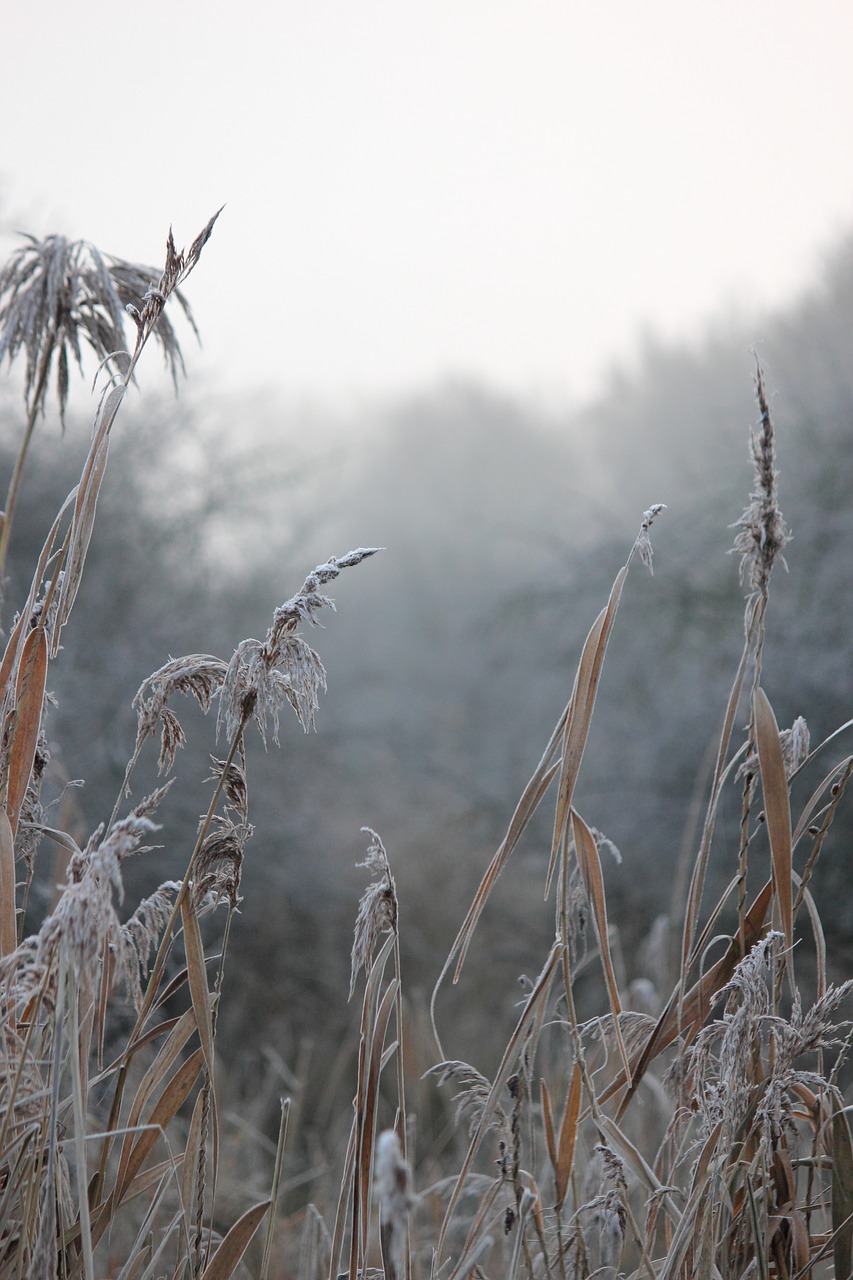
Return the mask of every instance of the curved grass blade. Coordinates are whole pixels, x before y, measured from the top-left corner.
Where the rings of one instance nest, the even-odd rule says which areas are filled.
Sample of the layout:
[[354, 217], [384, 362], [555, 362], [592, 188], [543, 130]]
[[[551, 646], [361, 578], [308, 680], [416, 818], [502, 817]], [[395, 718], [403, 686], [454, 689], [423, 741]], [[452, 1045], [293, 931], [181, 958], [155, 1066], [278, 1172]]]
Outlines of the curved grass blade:
[[10, 822], [5, 811], [0, 810], [0, 956], [10, 955], [17, 947], [16, 889], [16, 879], [14, 849], [14, 839]]
[[270, 1200], [265, 1200], [247, 1210], [229, 1230], [203, 1271], [201, 1280], [230, 1280], [247, 1247], [270, 1206]]

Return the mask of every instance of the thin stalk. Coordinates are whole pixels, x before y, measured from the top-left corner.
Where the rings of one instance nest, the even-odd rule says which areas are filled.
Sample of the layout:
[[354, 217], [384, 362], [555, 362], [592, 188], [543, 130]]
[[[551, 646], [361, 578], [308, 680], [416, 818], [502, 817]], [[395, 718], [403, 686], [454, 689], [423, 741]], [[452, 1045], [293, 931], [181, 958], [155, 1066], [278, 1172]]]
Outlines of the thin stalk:
[[283, 1165], [283, 1160], [291, 1103], [291, 1099], [281, 1098], [281, 1115], [271, 1191], [271, 1199], [266, 1238], [262, 1260], [259, 1280], [268, 1280], [269, 1268], [271, 1259], [273, 1238], [276, 1216], [278, 1196]]
[[80, 1056], [84, 1049], [80, 1042], [79, 1028], [78, 993], [76, 982], [71, 972], [69, 1001], [70, 1017], [69, 1035], [70, 1039], [69, 1051], [71, 1062], [73, 1108], [74, 1115], [78, 1197], [80, 1213], [80, 1227], [83, 1258], [83, 1272], [87, 1280], [95, 1280], [95, 1274], [87, 1182], [85, 1142], [85, 1113]]
[[0, 600], [2, 600], [6, 563], [13, 519], [20, 491], [24, 466], [38, 416], [42, 410], [55, 343], [51, 341], [44, 350], [36, 386], [32, 398], [23, 438], [18, 451], [12, 476], [8, 487], [0, 535]]

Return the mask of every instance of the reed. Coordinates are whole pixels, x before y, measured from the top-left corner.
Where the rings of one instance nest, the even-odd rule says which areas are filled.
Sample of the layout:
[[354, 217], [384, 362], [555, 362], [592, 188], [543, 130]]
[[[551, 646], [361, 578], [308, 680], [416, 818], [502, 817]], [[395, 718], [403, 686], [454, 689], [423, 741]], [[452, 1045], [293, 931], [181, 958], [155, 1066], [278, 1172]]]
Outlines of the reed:
[[[311, 729], [326, 671], [307, 635], [330, 604], [327, 585], [377, 552], [368, 546], [318, 565], [274, 612], [265, 638], [243, 638], [229, 658], [197, 653], [167, 660], [136, 693], [137, 736], [111, 816], [83, 846], [47, 822], [39, 797], [47, 759], [47, 682], [76, 602], [119, 408], [149, 339], [159, 341], [174, 375], [181, 367], [180, 347], [164, 310], [171, 295], [190, 313], [180, 290], [211, 238], [215, 216], [185, 253], [168, 237], [164, 270], [156, 274], [59, 239], [26, 243], [0, 275], [0, 359], [24, 356], [25, 422], [0, 544], [1, 575], [25, 459], [54, 372], [60, 417], [69, 394], [69, 369], [87, 342], [101, 362], [102, 391], [80, 480], [56, 513], [5, 645], [0, 677], [0, 1276], [226, 1278], [247, 1267], [262, 1278], [426, 1280], [613, 1277], [842, 1277], [853, 1273], [853, 1142], [841, 1083], [851, 1035], [848, 982], [829, 985], [819, 910], [808, 887], [853, 773], [850, 755], [822, 767], [802, 717], [780, 730], [768, 695], [763, 662], [773, 574], [789, 535], [779, 507], [775, 433], [762, 371], [755, 380], [760, 422], [751, 442], [755, 485], [734, 542], [745, 587], [744, 643], [725, 708], [684, 907], [677, 971], [668, 989], [630, 983], [619, 957], [602, 864], [605, 815], [580, 813], [577, 785], [629, 573], [652, 566], [651, 531], [663, 504], [651, 506], [579, 654], [570, 694], [461, 922], [424, 1018], [405, 987], [400, 941], [406, 915], [382, 838], [367, 829], [366, 888], [356, 911], [349, 998], [360, 992], [351, 1123], [336, 1169], [313, 1204], [287, 1210], [288, 1132], [296, 1126], [298, 1099], [283, 1099], [277, 1143], [270, 1140], [269, 1191], [223, 1223], [222, 1190], [231, 1158], [222, 1131], [224, 1065], [216, 1052], [220, 1010], [229, 997], [228, 945], [252, 835], [247, 735], [276, 743], [283, 713]], [[553, 914], [553, 939], [511, 1025], [497, 1030], [503, 1047], [496, 1070], [453, 1057], [454, 1022], [443, 1028], [444, 983], [465, 984], [478, 926], [536, 814], [552, 806], [543, 910]], [[123, 863], [146, 850], [172, 797], [170, 773], [186, 739], [178, 699], [216, 710], [211, 775], [198, 829], [189, 834], [182, 878], [158, 884], [130, 912], [122, 901]], [[24, 908], [41, 840], [65, 850], [68, 876], [53, 910], [23, 937]], [[442, 1143], [420, 1125], [420, 1104], [437, 1085], [456, 1094]], [[717, 818], [722, 796], [739, 787], [742, 817], [735, 848], [719, 849]], [[594, 1017], [580, 1014], [578, 976], [598, 966], [600, 1005]], [[136, 798], [137, 764], [153, 751], [165, 784]], [[711, 851], [730, 866], [729, 886], [716, 902], [706, 902]], [[806, 803], [792, 807], [792, 781], [813, 775]]]

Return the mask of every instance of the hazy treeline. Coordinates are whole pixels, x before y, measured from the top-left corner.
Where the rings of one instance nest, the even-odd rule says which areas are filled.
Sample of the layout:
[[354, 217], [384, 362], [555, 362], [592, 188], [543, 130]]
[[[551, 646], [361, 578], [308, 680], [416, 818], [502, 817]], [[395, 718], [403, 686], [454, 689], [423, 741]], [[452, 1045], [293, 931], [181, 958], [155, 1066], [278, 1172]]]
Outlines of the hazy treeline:
[[[381, 833], [398, 878], [412, 988], [431, 986], [481, 873], [567, 699], [580, 645], [651, 503], [669, 506], [655, 527], [655, 576], [631, 575], [609, 653], [578, 798], [587, 821], [600, 823], [623, 856], [607, 865], [609, 901], [626, 950], [634, 953], [669, 905], [690, 843], [690, 813], [741, 645], [742, 593], [729, 547], [749, 489], [748, 428], [755, 418], [753, 344], [765, 367], [779, 439], [782, 508], [795, 536], [787, 555], [791, 573], [774, 579], [764, 684], [783, 725], [805, 711], [815, 743], [849, 715], [853, 700], [848, 621], [853, 614], [849, 495], [853, 490], [853, 240], [839, 247], [810, 293], [780, 314], [720, 324], [690, 346], [647, 343], [630, 367], [616, 368], [596, 403], [563, 414], [458, 382], [339, 416], [259, 399], [205, 400], [203, 394], [131, 406], [116, 437], [80, 603], [53, 681], [58, 703], [49, 726], [58, 812], [84, 836], [110, 811], [134, 737], [133, 693], [149, 672], [181, 652], [214, 651], [226, 658], [244, 635], [263, 636], [274, 607], [293, 592], [314, 564], [359, 545], [382, 545], [384, 553], [334, 586], [338, 613], [315, 640], [330, 677], [315, 736], [285, 724], [281, 752], [250, 742], [251, 815], [258, 831], [248, 848], [243, 893], [253, 897], [250, 928], [237, 925], [231, 964], [240, 967], [241, 999], [222, 1011], [224, 1030], [239, 1034], [243, 1016], [264, 1017], [270, 1042], [292, 1065], [311, 1001], [327, 1000], [330, 1037], [347, 1015], [340, 1003], [367, 824]], [[463, 1031], [474, 1040], [488, 1024], [489, 1009], [513, 1003], [512, 981], [541, 953], [541, 939], [526, 922], [541, 889], [549, 831], [534, 832], [508, 871], [476, 945], [489, 949], [491, 982]], [[4, 626], [45, 533], [44, 523], [76, 476], [88, 433], [82, 417], [60, 438], [57, 424], [44, 422], [18, 517]], [[839, 829], [816, 874], [835, 958], [853, 937], [853, 909], [845, 892], [847, 854]], [[188, 746], [177, 765], [182, 779], [207, 776], [215, 726], [187, 707]], [[174, 806], [163, 805], [164, 845], [193, 841], [196, 817], [186, 784]], [[4, 404], [6, 468], [16, 442], [17, 408]], [[737, 815], [736, 789], [716, 847]], [[86, 788], [61, 791], [76, 776], [87, 778]], [[136, 874], [154, 880], [147, 854]], [[49, 894], [54, 867], [40, 881]]]

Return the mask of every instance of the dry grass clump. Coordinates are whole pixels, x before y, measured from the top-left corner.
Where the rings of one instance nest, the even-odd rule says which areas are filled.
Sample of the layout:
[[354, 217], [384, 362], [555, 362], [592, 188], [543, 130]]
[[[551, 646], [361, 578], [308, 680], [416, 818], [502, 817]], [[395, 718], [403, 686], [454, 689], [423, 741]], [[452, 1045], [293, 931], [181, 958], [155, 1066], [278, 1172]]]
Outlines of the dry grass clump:
[[[841, 1277], [853, 1272], [853, 1146], [840, 1079], [852, 1031], [844, 1011], [853, 983], [828, 984], [820, 916], [808, 886], [853, 772], [850, 755], [825, 768], [800, 811], [792, 809], [791, 783], [816, 765], [803, 718], [780, 731], [761, 676], [771, 574], [789, 536], [778, 505], [774, 428], [759, 370], [754, 492], [734, 543], [747, 586], [744, 645], [728, 699], [669, 987], [627, 982], [616, 951], [601, 857], [607, 836], [576, 807], [577, 784], [625, 582], [635, 559], [652, 569], [651, 528], [663, 505], [645, 511], [634, 545], [582, 647], [570, 697], [470, 903], [418, 1031], [417, 1000], [404, 999], [399, 929], [405, 913], [382, 839], [368, 828], [367, 884], [356, 914], [349, 997], [361, 989], [351, 1125], [333, 1193], [282, 1218], [292, 1104], [282, 1099], [280, 1128], [264, 1169], [269, 1190], [222, 1219], [229, 1172], [215, 1047], [230, 932], [252, 829], [245, 739], [253, 721], [263, 743], [277, 739], [283, 710], [311, 729], [326, 671], [303, 633], [331, 603], [322, 588], [376, 551], [365, 547], [319, 565], [275, 612], [264, 640], [242, 639], [228, 661], [206, 653], [171, 659], [143, 681], [136, 695], [137, 737], [111, 817], [82, 847], [46, 823], [39, 796], [47, 752], [48, 675], [77, 596], [118, 408], [147, 341], [158, 336], [174, 369], [179, 354], [162, 309], [195, 266], [216, 219], [183, 254], [170, 237], [160, 279], [58, 240], [24, 249], [0, 277], [0, 356], [27, 353], [24, 455], [56, 355], [60, 412], [66, 403], [68, 358], [87, 340], [110, 368], [81, 477], [52, 524], [0, 664], [0, 1277], [228, 1278], [248, 1258], [257, 1276], [321, 1280], [605, 1277]], [[553, 803], [544, 893], [554, 912], [554, 940], [524, 995], [496, 1069], [452, 1057], [453, 1025], [439, 1034], [442, 983], [461, 979], [494, 887], [548, 797]], [[144, 853], [169, 798], [170, 782], [126, 811], [141, 754], [153, 743], [160, 772], [168, 775], [186, 738], [175, 704], [179, 694], [218, 714], [209, 794], [180, 879], [159, 884], [129, 915], [122, 904], [124, 861]], [[39, 843], [46, 836], [68, 855], [66, 882], [52, 911], [29, 938], [20, 936]], [[740, 788], [740, 837], [729, 851], [730, 884], [716, 903], [704, 901], [722, 794]], [[577, 977], [592, 964], [601, 970], [597, 1016], [579, 1013]], [[127, 304], [137, 334], [133, 350], [119, 355], [120, 305]], [[444, 1133], [421, 1132], [418, 1113], [431, 1107], [445, 1117]], [[455, 1109], [435, 1102], [435, 1085], [455, 1092]], [[739, 744], [734, 726], [742, 715], [749, 723]]]

